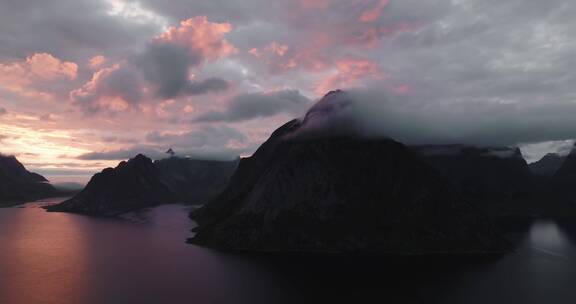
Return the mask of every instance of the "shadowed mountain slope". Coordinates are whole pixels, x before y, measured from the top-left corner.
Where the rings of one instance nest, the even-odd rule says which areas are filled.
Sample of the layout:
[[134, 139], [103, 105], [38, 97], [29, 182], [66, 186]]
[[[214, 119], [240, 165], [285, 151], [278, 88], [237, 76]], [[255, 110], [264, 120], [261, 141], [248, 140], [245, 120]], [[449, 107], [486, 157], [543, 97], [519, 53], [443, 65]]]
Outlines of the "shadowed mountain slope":
[[336, 91], [328, 94], [309, 111], [304, 119], [290, 121], [275, 131], [271, 136], [252, 156], [241, 161], [238, 169], [222, 194], [205, 206], [193, 212], [190, 216], [199, 223], [191, 242], [224, 249], [264, 251], [282, 251], [379, 252], [417, 254], [445, 252], [486, 252], [503, 250], [507, 244], [493, 229], [489, 221], [451, 189], [444, 177], [404, 145], [388, 138], [362, 138], [341, 124], [345, 119], [330, 119], [347, 107], [347, 93]]

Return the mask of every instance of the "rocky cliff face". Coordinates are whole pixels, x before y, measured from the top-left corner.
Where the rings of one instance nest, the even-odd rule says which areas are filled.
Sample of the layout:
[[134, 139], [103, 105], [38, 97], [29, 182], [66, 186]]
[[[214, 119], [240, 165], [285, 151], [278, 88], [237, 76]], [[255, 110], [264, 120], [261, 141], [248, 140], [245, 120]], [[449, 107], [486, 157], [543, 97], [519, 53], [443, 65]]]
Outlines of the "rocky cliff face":
[[199, 161], [182, 158], [172, 158], [154, 162], [146, 156], [139, 155], [134, 158], [120, 164], [115, 168], [108, 168], [93, 176], [91, 180], [83, 190], [71, 199], [57, 205], [47, 207], [47, 211], [60, 211], [81, 213], [93, 215], [112, 215], [146, 207], [169, 203], [202, 203], [217, 194], [226, 182], [236, 166], [236, 162], [225, 162]]
[[52, 186], [48, 182], [43, 176], [29, 171], [13, 156], [6, 156], [0, 155], [0, 205], [35, 200], [58, 195], [58, 191]]
[[537, 161], [529, 165], [530, 169], [534, 174], [548, 178], [552, 177], [562, 165], [566, 157], [559, 155], [555, 153], [547, 153], [544, 157]]
[[[359, 138], [347, 130], [323, 119], [345, 105], [346, 94], [342, 92], [330, 93], [301, 120], [294, 120], [280, 127], [251, 157], [242, 160], [230, 183], [220, 196], [190, 215], [199, 223], [191, 242], [224, 249], [267, 251], [349, 251], [403, 253], [417, 254], [437, 252], [469, 252], [502, 250], [505, 243], [494, 231], [488, 221], [451, 189], [444, 178], [407, 147], [391, 139]], [[330, 131], [323, 133], [321, 124], [330, 123]], [[336, 105], [327, 104], [332, 99], [339, 101]]]

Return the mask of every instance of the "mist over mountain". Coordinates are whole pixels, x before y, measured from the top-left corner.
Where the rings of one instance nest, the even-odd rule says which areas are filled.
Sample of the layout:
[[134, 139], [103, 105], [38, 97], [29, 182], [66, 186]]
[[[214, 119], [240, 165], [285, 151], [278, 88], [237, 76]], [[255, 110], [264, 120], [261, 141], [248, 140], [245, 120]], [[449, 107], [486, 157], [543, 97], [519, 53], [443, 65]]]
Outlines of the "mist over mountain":
[[364, 137], [389, 137], [409, 145], [434, 145], [463, 144], [481, 146], [515, 146], [528, 143], [572, 139], [576, 131], [576, 127], [572, 119], [576, 113], [576, 105], [572, 104], [551, 102], [546, 104], [525, 102], [525, 103], [475, 102], [464, 103], [448, 100], [442, 103], [429, 104], [426, 99], [418, 99], [408, 96], [397, 96], [382, 90], [372, 89], [351, 89], [329, 98], [324, 98], [311, 108], [308, 115], [316, 116], [313, 123], [308, 124], [311, 129], [317, 128], [316, 124], [321, 124], [324, 130], [346, 125], [346, 129]]

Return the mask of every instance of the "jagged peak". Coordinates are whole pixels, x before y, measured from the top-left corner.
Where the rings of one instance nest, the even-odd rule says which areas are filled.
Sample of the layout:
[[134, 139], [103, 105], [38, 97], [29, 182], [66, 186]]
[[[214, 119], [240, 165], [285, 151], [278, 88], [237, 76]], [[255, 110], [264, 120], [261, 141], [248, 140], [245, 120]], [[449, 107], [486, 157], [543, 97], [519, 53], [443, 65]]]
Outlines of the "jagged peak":
[[140, 153], [138, 154], [133, 158], [128, 161], [142, 161], [151, 162], [152, 160], [148, 157], [143, 154]]

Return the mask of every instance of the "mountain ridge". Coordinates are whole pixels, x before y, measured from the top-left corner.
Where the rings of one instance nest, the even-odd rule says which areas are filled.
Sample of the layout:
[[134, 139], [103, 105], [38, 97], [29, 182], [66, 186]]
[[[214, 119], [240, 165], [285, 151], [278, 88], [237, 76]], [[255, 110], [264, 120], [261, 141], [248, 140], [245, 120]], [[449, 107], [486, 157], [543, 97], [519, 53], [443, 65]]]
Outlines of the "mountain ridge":
[[217, 194], [232, 173], [238, 161], [205, 161], [174, 157], [161, 160], [153, 161], [142, 154], [138, 154], [134, 158], [121, 162], [114, 168], [107, 168], [94, 175], [84, 189], [74, 197], [59, 204], [46, 207], [47, 211], [54, 211], [80, 213], [92, 215], [114, 215], [138, 209], [169, 203], [196, 203], [205, 201]]

